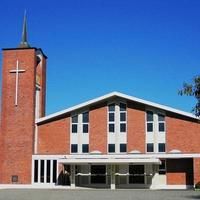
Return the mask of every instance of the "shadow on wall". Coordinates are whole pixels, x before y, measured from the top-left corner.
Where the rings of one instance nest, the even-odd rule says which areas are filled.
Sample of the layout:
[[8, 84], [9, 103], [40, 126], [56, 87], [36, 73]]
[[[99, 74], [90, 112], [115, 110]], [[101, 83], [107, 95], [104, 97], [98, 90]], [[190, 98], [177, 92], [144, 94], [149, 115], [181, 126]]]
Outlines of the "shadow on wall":
[[192, 185], [194, 184], [193, 169], [193, 159], [191, 158], [187, 158], [185, 159], [168, 159], [167, 162], [167, 180], [168, 184], [177, 185]]

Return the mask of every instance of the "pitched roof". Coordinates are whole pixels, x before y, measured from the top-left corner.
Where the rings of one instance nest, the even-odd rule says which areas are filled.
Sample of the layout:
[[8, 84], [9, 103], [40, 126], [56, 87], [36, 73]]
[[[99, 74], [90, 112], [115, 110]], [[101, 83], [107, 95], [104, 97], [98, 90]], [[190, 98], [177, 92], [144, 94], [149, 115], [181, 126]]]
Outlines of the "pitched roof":
[[127, 95], [119, 92], [112, 92], [94, 99], [88, 101], [77, 105], [52, 114], [46, 116], [38, 119], [37, 118], [36, 123], [40, 123], [54, 119], [66, 114], [82, 108], [88, 106], [90, 106], [99, 102], [101, 102], [113, 97], [117, 97], [143, 104], [148, 106], [153, 107], [174, 113], [187, 117], [194, 119], [200, 119], [193, 114], [183, 111], [167, 106], [152, 102], [148, 101], [132, 96]]

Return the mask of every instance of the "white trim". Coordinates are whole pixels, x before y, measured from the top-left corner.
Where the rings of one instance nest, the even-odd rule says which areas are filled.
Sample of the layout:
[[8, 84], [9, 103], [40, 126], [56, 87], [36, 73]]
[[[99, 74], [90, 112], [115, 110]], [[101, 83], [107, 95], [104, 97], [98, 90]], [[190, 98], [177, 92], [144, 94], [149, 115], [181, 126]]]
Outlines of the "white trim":
[[68, 158], [70, 159], [59, 159], [58, 162], [60, 163], [69, 164], [67, 163], [74, 164], [86, 164], [90, 163], [95, 164], [119, 164], [124, 163], [122, 164], [129, 163], [139, 163], [144, 164], [146, 163], [159, 164], [161, 163], [159, 159], [154, 158], [140, 159], [111, 159], [113, 158], [107, 159], [98, 159], [94, 158], [82, 159], [81, 158], [77, 159], [77, 158], [72, 159]]
[[122, 98], [124, 98], [128, 100], [137, 102], [143, 104], [160, 109], [167, 111], [168, 111], [182, 115], [193, 119], [198, 119], [199, 121], [199, 118], [194, 115], [190, 113], [173, 108], [163, 105], [156, 103], [155, 103], [141, 99], [131, 96], [122, 93], [116, 92], [112, 92], [110, 93], [105, 95], [88, 101], [69, 108], [49, 115], [36, 120], [36, 124], [37, 123], [43, 122], [47, 120], [52, 119], [59, 116], [73, 111], [81, 108], [107, 99], [116, 96]]
[[55, 159], [53, 160], [62, 159], [87, 159], [91, 158], [96, 159], [118, 159], [137, 159], [157, 158], [179, 158], [200, 158], [200, 153], [183, 154], [181, 153], [158, 153], [156, 154], [89, 154], [63, 155], [32, 155], [32, 159]]

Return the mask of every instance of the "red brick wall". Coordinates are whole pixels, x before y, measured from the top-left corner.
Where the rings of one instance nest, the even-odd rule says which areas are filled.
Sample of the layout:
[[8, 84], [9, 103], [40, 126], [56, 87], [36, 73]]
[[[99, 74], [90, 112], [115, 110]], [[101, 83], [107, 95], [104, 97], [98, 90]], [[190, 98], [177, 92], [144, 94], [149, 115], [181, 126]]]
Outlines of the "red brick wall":
[[127, 151], [129, 152], [133, 150], [138, 150], [143, 153], [145, 152], [145, 116], [144, 107], [142, 106], [137, 105], [133, 103], [128, 103], [127, 110], [128, 121], [127, 122], [127, 138], [128, 142], [127, 147]]
[[190, 158], [186, 159], [167, 159], [166, 165], [167, 163], [167, 184], [170, 185], [193, 185], [193, 159]]
[[199, 181], [200, 183], [200, 158], [194, 158], [193, 160], [193, 164], [194, 178], [194, 184], [198, 183]]
[[66, 117], [68, 118], [65, 118], [57, 120], [50, 122], [45, 123], [38, 126], [38, 154], [65, 154], [70, 153], [70, 117]]
[[173, 115], [166, 117], [166, 144], [167, 152], [172, 151], [170, 150], [176, 149], [180, 150], [183, 153], [196, 153], [200, 152], [200, 147], [199, 143], [200, 139], [200, 123], [194, 122], [195, 121], [190, 121], [186, 118], [177, 118], [177, 116]]
[[89, 113], [90, 126], [89, 133], [89, 140], [90, 144], [89, 148], [90, 152], [93, 151], [97, 150], [102, 152], [103, 153], [107, 153], [107, 106], [103, 105], [103, 107], [92, 108]]
[[[2, 98], [1, 123], [2, 144], [3, 142], [1, 149], [2, 153], [1, 155], [3, 160], [2, 165], [3, 172], [1, 178], [0, 183], [11, 183], [11, 175], [18, 175], [18, 183], [31, 183], [31, 164], [33, 148], [34, 125], [35, 111], [35, 76], [36, 56], [35, 49], [14, 49], [12, 50], [3, 50], [2, 85]], [[11, 70], [16, 69], [16, 62], [17, 58], [19, 61], [19, 68], [27, 71], [19, 74], [18, 101], [18, 106], [14, 106], [15, 100], [15, 84], [16, 74], [8, 72]]]

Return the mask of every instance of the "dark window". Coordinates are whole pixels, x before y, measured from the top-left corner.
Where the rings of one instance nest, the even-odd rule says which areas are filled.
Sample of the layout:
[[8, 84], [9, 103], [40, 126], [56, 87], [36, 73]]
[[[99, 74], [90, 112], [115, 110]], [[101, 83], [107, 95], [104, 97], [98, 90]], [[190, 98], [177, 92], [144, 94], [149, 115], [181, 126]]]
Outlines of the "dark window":
[[147, 152], [154, 152], [154, 148], [153, 143], [148, 143], [147, 146]]
[[76, 124], [72, 124], [72, 133], [77, 133], [78, 127], [78, 125]]
[[147, 123], [147, 132], [153, 132], [153, 123]]
[[40, 162], [41, 166], [40, 164], [40, 171], [41, 169], [40, 174], [40, 182], [43, 183], [44, 181], [44, 160], [41, 160]]
[[76, 115], [72, 117], [72, 123], [78, 123], [78, 115]]
[[126, 113], [122, 112], [124, 113], [120, 113], [120, 121], [126, 121]]
[[86, 112], [82, 114], [82, 122], [84, 123], [88, 123], [89, 121], [89, 112]]
[[115, 113], [109, 113], [109, 122], [114, 122], [115, 120]]
[[159, 152], [165, 152], [165, 143], [159, 143], [158, 146]]
[[153, 112], [151, 111], [147, 111], [147, 121], [153, 121]]
[[160, 114], [158, 116], [158, 121], [165, 121], [165, 116]]
[[126, 111], [126, 104], [122, 103], [120, 103], [120, 111]]
[[88, 124], [83, 124], [83, 133], [88, 133]]
[[159, 122], [159, 132], [164, 132], [165, 130], [165, 123], [161, 122]]
[[144, 165], [129, 165], [129, 183], [132, 184], [144, 184]]
[[166, 161], [165, 160], [161, 160], [161, 165], [159, 165], [159, 174], [166, 174]]
[[34, 182], [38, 182], [38, 160], [34, 160]]
[[120, 123], [120, 132], [126, 132], [126, 124], [124, 123]]
[[53, 182], [56, 183], [57, 182], [56, 178], [58, 177], [56, 177], [57, 171], [57, 160], [53, 160]]
[[120, 152], [126, 152], [127, 151], [127, 147], [126, 144], [120, 144]]
[[110, 153], [114, 153], [115, 151], [115, 144], [108, 144], [108, 152]]
[[109, 107], [109, 112], [111, 112], [115, 111], [115, 104], [110, 104]]
[[50, 175], [51, 167], [50, 160], [47, 160], [47, 165], [46, 178], [46, 182], [49, 183], [50, 183]]
[[89, 145], [87, 144], [82, 144], [82, 152], [84, 153], [88, 153], [89, 151]]
[[77, 153], [78, 151], [78, 145], [76, 144], [71, 144], [71, 153]]
[[115, 132], [115, 128], [114, 124], [109, 124], [109, 132]]

